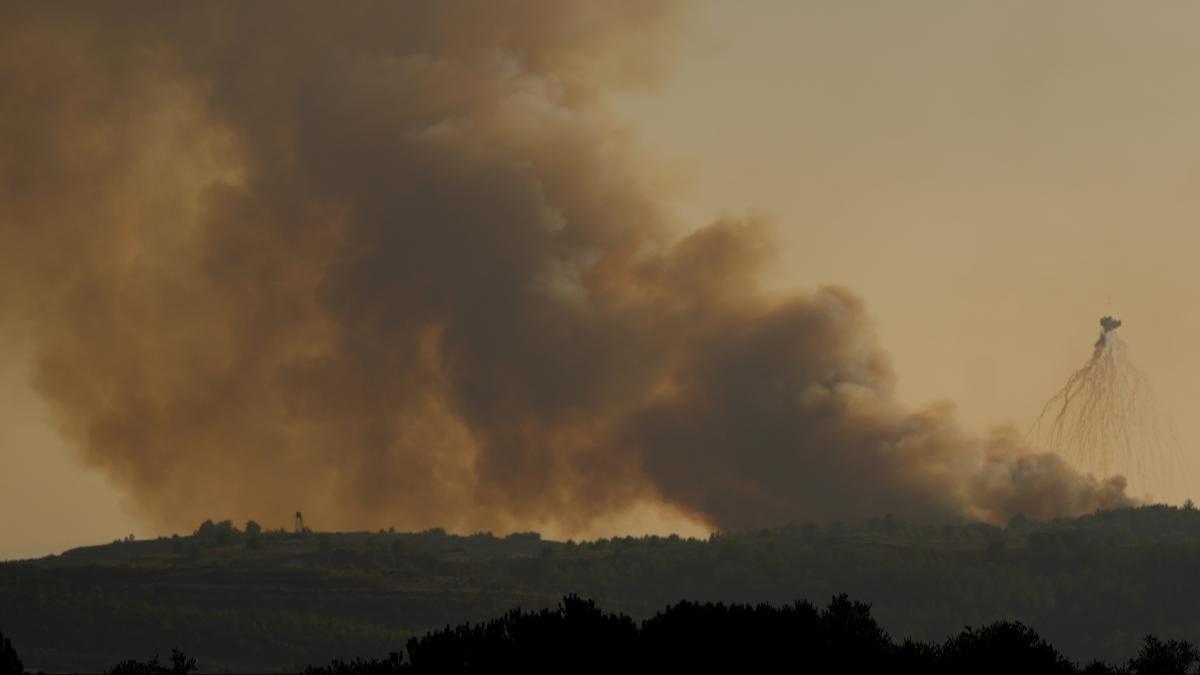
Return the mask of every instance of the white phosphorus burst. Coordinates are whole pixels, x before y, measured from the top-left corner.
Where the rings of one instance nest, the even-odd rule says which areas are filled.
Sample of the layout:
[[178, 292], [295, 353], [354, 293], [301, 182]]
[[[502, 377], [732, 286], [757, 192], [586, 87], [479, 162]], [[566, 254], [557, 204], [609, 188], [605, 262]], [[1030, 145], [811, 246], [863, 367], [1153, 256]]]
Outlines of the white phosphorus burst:
[[1179, 448], [1169, 422], [1160, 412], [1148, 381], [1130, 358], [1128, 347], [1116, 332], [1122, 322], [1107, 316], [1101, 319], [1102, 332], [1087, 363], [1069, 377], [1066, 383], [1045, 405], [1030, 431], [1031, 438], [1040, 447], [1055, 451], [1083, 471], [1101, 477], [1121, 474], [1142, 486], [1175, 487], [1180, 478], [1178, 470]]

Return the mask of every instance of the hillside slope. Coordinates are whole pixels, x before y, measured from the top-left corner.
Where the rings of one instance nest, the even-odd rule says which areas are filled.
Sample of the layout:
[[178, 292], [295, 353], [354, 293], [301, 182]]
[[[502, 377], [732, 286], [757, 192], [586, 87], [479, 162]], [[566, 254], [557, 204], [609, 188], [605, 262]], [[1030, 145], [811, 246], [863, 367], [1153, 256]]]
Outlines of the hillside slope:
[[430, 629], [496, 616], [517, 605], [529, 610], [554, 605], [567, 593], [577, 593], [640, 619], [680, 599], [783, 603], [805, 598], [821, 604], [842, 591], [873, 605], [873, 613], [890, 634], [938, 641], [962, 628], [1003, 618], [1025, 621], [1072, 658], [1125, 659], [1148, 633], [1200, 642], [1200, 585], [1193, 574], [1200, 564], [1200, 511], [1153, 505], [1040, 524], [1017, 518], [1006, 529], [980, 525], [914, 526], [885, 517], [853, 525], [796, 524], [774, 530], [716, 535], [705, 541], [674, 538], [619, 538], [582, 543], [542, 541], [536, 534], [455, 536], [436, 530], [419, 533], [263, 533], [252, 537], [227, 525], [206, 525], [191, 536], [81, 548], [57, 556], [0, 565], [0, 629], [18, 645], [28, 668], [49, 670], [95, 670], [127, 658], [166, 654], [176, 645], [197, 656], [205, 670], [275, 670], [342, 657], [382, 655]]

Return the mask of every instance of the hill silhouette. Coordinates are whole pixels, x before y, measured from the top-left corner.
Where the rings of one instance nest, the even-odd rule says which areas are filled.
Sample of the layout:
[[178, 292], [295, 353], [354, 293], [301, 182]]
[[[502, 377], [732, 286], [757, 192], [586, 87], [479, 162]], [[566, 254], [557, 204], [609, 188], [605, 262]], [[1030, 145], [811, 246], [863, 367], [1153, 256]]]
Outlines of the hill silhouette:
[[1200, 563], [1200, 514], [1195, 509], [1149, 506], [1039, 524], [1017, 517], [1005, 529], [976, 524], [914, 525], [887, 516], [855, 524], [795, 524], [771, 530], [714, 535], [706, 540], [654, 537], [605, 539], [581, 543], [545, 541], [535, 534], [457, 536], [441, 532], [282, 533], [208, 522], [191, 535], [83, 548], [41, 559], [0, 564], [0, 626], [19, 648], [27, 668], [96, 671], [137, 655], [169, 652], [174, 646], [198, 657], [207, 669], [272, 671], [390, 652], [431, 630], [500, 616], [516, 606], [532, 612], [555, 607], [572, 592], [639, 621], [685, 599], [696, 603], [787, 604], [801, 598], [829, 598], [844, 592], [871, 604], [874, 616], [889, 633], [936, 645], [970, 626], [1020, 620], [1076, 662], [1096, 658], [1119, 664], [1143, 647], [1144, 635], [1200, 643], [1200, 590], [1190, 576]]

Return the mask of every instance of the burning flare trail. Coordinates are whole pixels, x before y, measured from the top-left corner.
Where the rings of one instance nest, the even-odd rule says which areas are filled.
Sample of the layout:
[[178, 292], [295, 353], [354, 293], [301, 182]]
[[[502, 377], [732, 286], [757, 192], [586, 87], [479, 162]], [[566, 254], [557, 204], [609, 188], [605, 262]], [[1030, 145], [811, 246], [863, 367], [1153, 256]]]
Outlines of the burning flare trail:
[[1101, 476], [1121, 473], [1140, 481], [1160, 485], [1170, 478], [1170, 467], [1177, 458], [1177, 446], [1169, 425], [1158, 410], [1148, 380], [1133, 362], [1126, 344], [1116, 331], [1123, 323], [1110, 315], [1099, 319], [1102, 330], [1088, 362], [1069, 377], [1065, 385], [1045, 404], [1030, 433], [1036, 445], [1056, 450], [1081, 470]]

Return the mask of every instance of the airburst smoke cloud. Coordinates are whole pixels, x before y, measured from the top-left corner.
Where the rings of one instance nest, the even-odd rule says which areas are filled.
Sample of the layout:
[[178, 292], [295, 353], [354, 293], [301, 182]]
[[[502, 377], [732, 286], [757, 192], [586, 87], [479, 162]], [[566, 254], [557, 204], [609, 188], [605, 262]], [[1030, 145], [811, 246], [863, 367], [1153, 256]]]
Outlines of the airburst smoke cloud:
[[0, 11], [0, 304], [36, 336], [36, 384], [88, 463], [106, 472], [145, 516], [164, 526], [187, 527], [215, 513], [261, 517], [302, 509], [331, 527], [426, 526], [498, 530], [552, 526], [570, 532], [640, 505], [657, 505], [723, 529], [890, 513], [925, 519], [1049, 517], [1127, 504], [1121, 477], [1101, 482], [1073, 471], [1052, 454], [1034, 454], [1004, 432], [983, 440], [961, 430], [947, 404], [910, 412], [892, 396], [895, 379], [858, 298], [838, 287], [780, 297], [758, 289], [758, 269], [772, 248], [761, 223], [722, 219], [676, 241], [660, 207], [655, 178], [602, 104], [606, 88], [653, 79], [654, 50], [670, 32], [672, 3], [548, 2], [364, 3], [346, 7], [318, 3], [12, 4]]
[[1109, 315], [1100, 319], [1102, 331], [1094, 345], [1091, 357], [1083, 367], [1071, 374], [1064, 386], [1045, 404], [1029, 435], [1037, 445], [1055, 449], [1080, 469], [1104, 475], [1119, 471], [1140, 480], [1157, 484], [1171, 484], [1178, 469], [1180, 451], [1168, 421], [1158, 408], [1149, 382], [1134, 362], [1124, 341], [1116, 331], [1123, 323]]

